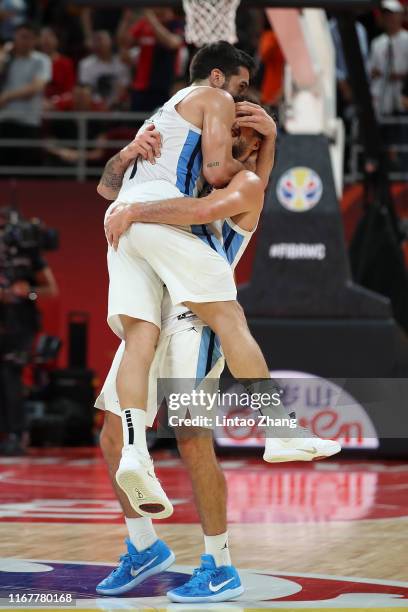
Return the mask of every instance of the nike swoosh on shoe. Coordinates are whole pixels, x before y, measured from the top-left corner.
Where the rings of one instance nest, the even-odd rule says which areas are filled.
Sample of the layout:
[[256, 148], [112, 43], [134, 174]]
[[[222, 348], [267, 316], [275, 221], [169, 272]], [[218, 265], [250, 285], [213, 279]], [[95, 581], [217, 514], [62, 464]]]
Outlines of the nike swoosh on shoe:
[[156, 556], [150, 561], [146, 564], [140, 568], [136, 570], [132, 568], [131, 568], [130, 572], [133, 577], [136, 577], [143, 571], [153, 563], [157, 558], [158, 560], [158, 556]]
[[209, 590], [214, 593], [216, 593], [222, 589], [223, 587], [235, 579], [231, 578], [217, 585], [213, 586], [211, 581], [209, 584]]

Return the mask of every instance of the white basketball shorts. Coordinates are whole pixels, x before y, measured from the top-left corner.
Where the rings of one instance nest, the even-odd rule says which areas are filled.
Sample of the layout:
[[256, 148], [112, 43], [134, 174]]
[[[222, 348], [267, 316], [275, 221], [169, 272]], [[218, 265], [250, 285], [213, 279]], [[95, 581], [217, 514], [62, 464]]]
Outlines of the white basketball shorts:
[[[233, 272], [216, 239], [196, 236], [186, 228], [158, 224], [136, 223], [121, 237], [117, 251], [108, 248], [109, 289], [108, 322], [113, 331], [123, 339], [123, 331], [119, 316], [124, 315], [154, 323], [160, 330], [161, 322], [161, 307], [164, 285], [168, 289], [173, 306], [189, 302], [197, 303], [235, 300], [237, 295]], [[152, 196], [152, 190], [134, 195], [134, 201], [156, 200], [174, 197], [174, 187], [169, 185], [170, 189], [158, 191]]]
[[[219, 379], [224, 368], [225, 361], [217, 338], [210, 328], [201, 324], [174, 333], [170, 335], [161, 335], [150, 371], [147, 413], [147, 426], [152, 426], [157, 413], [158, 408], [163, 398], [157, 396], [157, 379], [174, 379], [176, 386], [178, 380], [183, 381], [188, 379], [196, 382], [196, 389], [205, 381], [206, 392], [217, 393], [219, 386]], [[119, 416], [121, 412], [116, 389], [116, 376], [122, 357], [125, 345], [123, 340], [117, 351], [101, 392], [95, 403], [95, 407], [103, 410], [107, 410]], [[195, 416], [194, 406], [185, 406], [192, 416]], [[199, 408], [196, 413], [201, 413]], [[184, 416], [178, 412], [178, 416]]]

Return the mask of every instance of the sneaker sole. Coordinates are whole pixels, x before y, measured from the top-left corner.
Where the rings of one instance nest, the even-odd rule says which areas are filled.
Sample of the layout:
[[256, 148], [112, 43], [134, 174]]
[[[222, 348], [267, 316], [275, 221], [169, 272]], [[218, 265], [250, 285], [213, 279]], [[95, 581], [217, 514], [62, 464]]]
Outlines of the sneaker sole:
[[96, 588], [96, 591], [98, 594], [111, 596], [112, 595], [118, 595], [129, 592], [131, 590], [148, 578], [156, 574], [163, 572], [167, 569], [173, 564], [175, 560], [175, 554], [171, 551], [170, 555], [163, 561], [158, 565], [149, 569], [135, 578], [127, 584], [117, 588], [109, 589], [100, 589]]
[[171, 592], [171, 591], [167, 593], [167, 597], [173, 602], [178, 603], [199, 603], [218, 602], [222, 602], [237, 598], [244, 593], [244, 588], [242, 585], [234, 589], [230, 589], [221, 593], [217, 593], [213, 595], [205, 597], [186, 597], [180, 596]]
[[272, 454], [267, 455], [264, 452], [263, 459], [269, 463], [301, 461], [310, 461], [327, 458], [336, 454], [341, 451], [340, 445], [339, 448], [335, 448], [330, 450], [313, 453], [308, 452], [301, 449], [282, 449], [278, 450]]
[[[134, 510], [143, 516], [159, 519], [164, 519], [170, 517], [173, 513], [174, 509], [170, 501], [167, 497], [160, 496], [153, 490], [149, 486], [149, 482], [138, 473], [133, 470], [124, 469], [116, 473], [116, 481], [119, 486], [127, 496], [130, 504]], [[157, 512], [153, 512], [142, 509], [141, 506], [147, 505], [159, 505], [164, 508]], [[144, 496], [141, 499], [140, 495]]]

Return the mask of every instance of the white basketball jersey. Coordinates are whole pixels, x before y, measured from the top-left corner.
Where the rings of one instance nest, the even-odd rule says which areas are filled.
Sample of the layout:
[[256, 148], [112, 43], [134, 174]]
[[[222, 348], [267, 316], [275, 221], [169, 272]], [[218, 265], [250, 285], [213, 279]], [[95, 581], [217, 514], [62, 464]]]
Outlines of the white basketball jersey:
[[[198, 192], [198, 183], [202, 170], [201, 135], [203, 131], [182, 118], [175, 108], [186, 96], [198, 87], [191, 86], [181, 90], [177, 93], [145, 123], [144, 128], [153, 123], [162, 136], [162, 144], [161, 155], [154, 164], [141, 159], [136, 160], [126, 171], [118, 198], [122, 201], [131, 201], [132, 190], [139, 196], [141, 190], [141, 184], [156, 181], [166, 181], [174, 190], [174, 186], [180, 196], [196, 196]], [[171, 193], [164, 193], [163, 197], [174, 197]]]

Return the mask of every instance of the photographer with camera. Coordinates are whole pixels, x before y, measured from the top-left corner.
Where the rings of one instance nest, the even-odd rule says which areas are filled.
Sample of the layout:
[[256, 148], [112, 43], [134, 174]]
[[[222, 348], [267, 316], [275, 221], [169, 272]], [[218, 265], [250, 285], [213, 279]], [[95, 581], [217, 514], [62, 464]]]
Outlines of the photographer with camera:
[[24, 453], [24, 435], [25, 427], [22, 374], [24, 366], [28, 364], [32, 356], [32, 347], [35, 336], [40, 328], [40, 317], [36, 302], [39, 297], [52, 297], [58, 295], [58, 288], [53, 274], [42, 254], [42, 250], [50, 250], [57, 247], [57, 234], [52, 230], [47, 230], [38, 221], [30, 222], [22, 219], [17, 212], [11, 209], [0, 209], [0, 454], [11, 455]]

